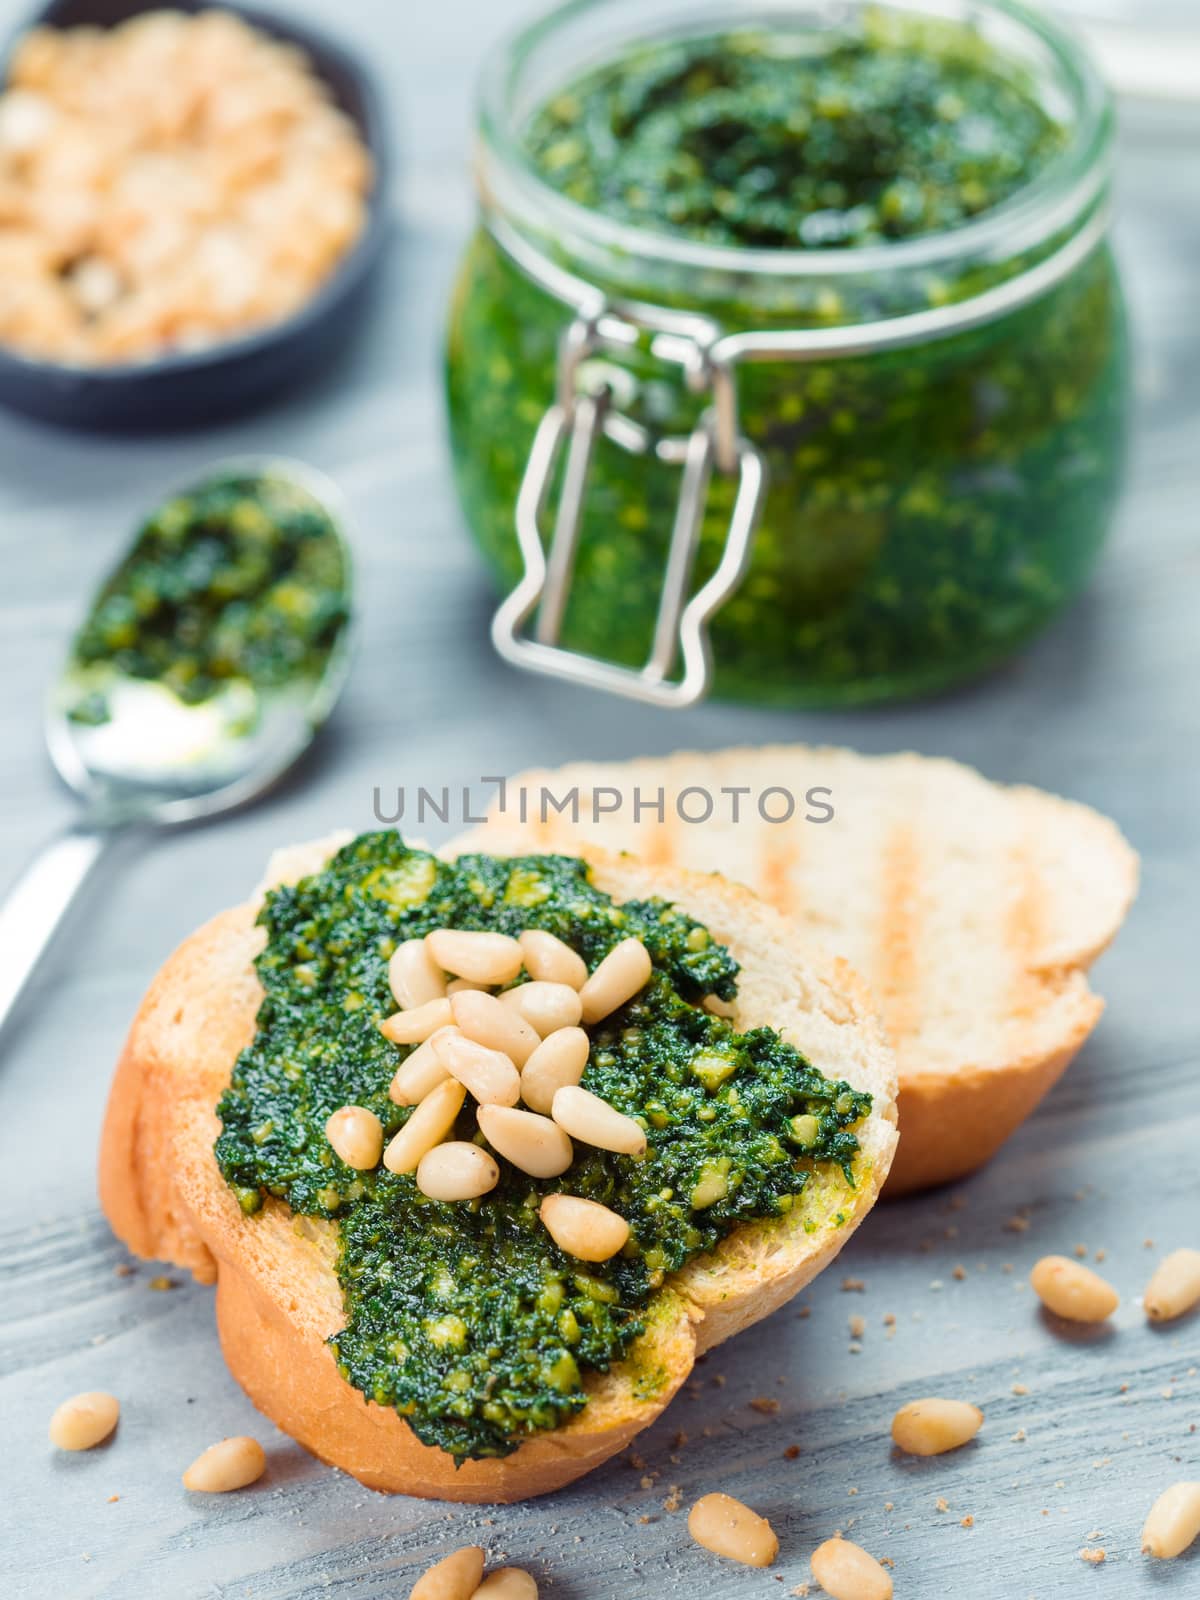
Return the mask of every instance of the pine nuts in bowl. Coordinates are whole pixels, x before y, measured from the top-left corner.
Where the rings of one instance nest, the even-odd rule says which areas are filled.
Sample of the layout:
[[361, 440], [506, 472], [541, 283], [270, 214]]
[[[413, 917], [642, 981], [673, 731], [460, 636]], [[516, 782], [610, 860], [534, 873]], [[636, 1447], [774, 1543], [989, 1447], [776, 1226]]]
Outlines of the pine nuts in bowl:
[[340, 47], [313, 28], [242, 7], [213, 9], [191, 0], [164, 10], [137, 0], [53, 0], [9, 46], [0, 97], [0, 284], [0, 402], [56, 422], [89, 427], [168, 426], [217, 418], [254, 403], [342, 344], [384, 238], [387, 153], [381, 113], [366, 74]]

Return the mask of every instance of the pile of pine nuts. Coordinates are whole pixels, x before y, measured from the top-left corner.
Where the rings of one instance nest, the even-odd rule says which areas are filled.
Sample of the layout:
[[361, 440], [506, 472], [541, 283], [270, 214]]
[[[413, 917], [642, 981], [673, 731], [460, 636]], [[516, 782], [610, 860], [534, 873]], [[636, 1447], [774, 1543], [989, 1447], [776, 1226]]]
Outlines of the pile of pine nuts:
[[537, 1600], [539, 1586], [528, 1572], [518, 1567], [499, 1568], [484, 1577], [485, 1553], [480, 1546], [468, 1546], [457, 1550], [428, 1569], [410, 1590], [409, 1600]]
[[[468, 1202], [488, 1194], [500, 1180], [500, 1164], [479, 1142], [449, 1138], [469, 1093], [475, 1103], [479, 1130], [495, 1153], [529, 1176], [549, 1180], [566, 1172], [574, 1159], [574, 1141], [637, 1158], [648, 1148], [642, 1125], [580, 1085], [591, 1045], [584, 1025], [597, 1024], [642, 990], [652, 973], [649, 952], [636, 937], [620, 941], [590, 974], [578, 952], [545, 930], [526, 930], [517, 939], [501, 933], [442, 928], [400, 944], [388, 959], [388, 983], [398, 1010], [378, 1024], [386, 1039], [411, 1050], [395, 1073], [388, 1093], [394, 1103], [414, 1109], [385, 1148], [382, 1121], [366, 1107], [342, 1106], [326, 1121], [326, 1136], [337, 1155], [355, 1170], [370, 1170], [381, 1162], [391, 1173], [412, 1174], [421, 1193], [440, 1202]], [[631, 1233], [627, 1221], [602, 1203], [555, 1192], [544, 1197], [539, 1212], [542, 1225], [564, 1252], [586, 1262], [605, 1262], [625, 1247]]]
[[365, 224], [373, 164], [360, 136], [302, 52], [217, 9], [198, 14], [161, 10], [142, 13], [114, 27], [34, 28], [16, 44], [0, 101], [0, 341], [28, 356], [73, 365], [122, 364], [173, 351], [198, 349], [286, 317], [308, 301], [358, 238]]

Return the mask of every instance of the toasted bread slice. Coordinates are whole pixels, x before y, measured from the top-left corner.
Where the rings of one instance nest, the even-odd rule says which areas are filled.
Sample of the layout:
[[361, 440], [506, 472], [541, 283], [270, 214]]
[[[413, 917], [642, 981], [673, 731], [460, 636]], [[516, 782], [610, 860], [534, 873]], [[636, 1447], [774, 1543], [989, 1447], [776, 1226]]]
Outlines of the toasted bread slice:
[[[801, 952], [795, 930], [747, 891], [717, 878], [660, 870], [590, 852], [598, 885], [619, 900], [661, 894], [703, 920], [743, 965], [736, 1019], [744, 1027], [770, 1023], [806, 1053], [823, 1072], [873, 1094], [873, 1108], [862, 1128], [853, 1189], [837, 1171], [820, 1174], [788, 1217], [740, 1227], [714, 1251], [673, 1276], [652, 1301], [646, 1332], [610, 1372], [588, 1377], [588, 1405], [559, 1430], [533, 1436], [506, 1459], [471, 1461], [457, 1469], [450, 1455], [420, 1443], [396, 1410], [369, 1402], [340, 1377], [326, 1339], [344, 1325], [336, 1262], [336, 1225], [298, 1217], [273, 1200], [255, 1218], [243, 1215], [216, 1166], [212, 1147], [219, 1126], [213, 1110], [238, 1053], [252, 1039], [261, 994], [252, 963], [262, 944], [255, 901], [216, 917], [176, 951], [156, 978], [135, 1020], [112, 1087], [100, 1153], [100, 1198], [114, 1229], [137, 1254], [172, 1261], [217, 1286], [217, 1320], [229, 1368], [258, 1407], [315, 1453], [377, 1489], [465, 1501], [508, 1502], [558, 1489], [614, 1454], [657, 1417], [687, 1377], [699, 1353], [778, 1308], [835, 1256], [872, 1204], [890, 1166], [896, 1140], [895, 1061], [861, 982], [844, 963]], [[327, 842], [277, 854], [268, 881], [290, 881], [319, 868], [332, 846]]]
[[[678, 866], [714, 870], [748, 885], [824, 947], [846, 958], [871, 987], [898, 1056], [902, 1138], [887, 1188], [892, 1195], [963, 1177], [991, 1157], [1056, 1082], [1094, 1027], [1104, 1007], [1084, 973], [1115, 936], [1137, 889], [1137, 858], [1113, 823], [1087, 807], [1026, 787], [1001, 787], [961, 764], [909, 754], [869, 758], [845, 749], [782, 746], [675, 755], [613, 764], [582, 764], [517, 776], [475, 842], [477, 848], [575, 849], [581, 839], [636, 853], [653, 869]], [[773, 785], [796, 796], [795, 817], [784, 824], [762, 820], [756, 798]], [[578, 817], [541, 804], [543, 786], [560, 798], [579, 788]], [[696, 818], [713, 795], [714, 817], [705, 823], [680, 821], [674, 799], [691, 786], [684, 811]], [[810, 810], [817, 816], [832, 804], [832, 821], [805, 823], [805, 794], [816, 787], [827, 791]], [[767, 813], [780, 817], [788, 806], [779, 793], [767, 798]], [[741, 820], [734, 823], [732, 790], [741, 787]], [[664, 821], [651, 809], [665, 788]], [[641, 820], [634, 821], [633, 792], [642, 794]], [[528, 821], [519, 818], [523, 790]]]

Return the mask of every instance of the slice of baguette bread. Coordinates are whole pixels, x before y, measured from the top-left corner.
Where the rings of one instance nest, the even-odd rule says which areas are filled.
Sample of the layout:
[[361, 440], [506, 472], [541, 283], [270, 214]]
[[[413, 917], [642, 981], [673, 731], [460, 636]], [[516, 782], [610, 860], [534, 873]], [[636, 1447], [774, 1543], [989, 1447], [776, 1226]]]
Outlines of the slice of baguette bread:
[[[296, 1216], [272, 1199], [255, 1217], [244, 1216], [214, 1163], [215, 1105], [240, 1050], [252, 1039], [261, 992], [252, 965], [265, 937], [255, 925], [256, 900], [216, 917], [178, 949], [157, 976], [136, 1018], [113, 1082], [100, 1151], [100, 1200], [115, 1231], [139, 1255], [168, 1260], [217, 1285], [217, 1322], [227, 1365], [257, 1406], [313, 1452], [374, 1488], [462, 1501], [509, 1502], [556, 1490], [612, 1456], [658, 1416], [687, 1377], [699, 1353], [783, 1305], [835, 1256], [872, 1205], [890, 1165], [896, 1141], [895, 1062], [861, 980], [842, 962], [803, 952], [794, 929], [746, 890], [715, 877], [655, 869], [588, 850], [598, 885], [619, 900], [659, 894], [699, 917], [742, 963], [736, 1019], [742, 1028], [770, 1023], [827, 1074], [873, 1094], [873, 1109], [861, 1129], [853, 1190], [838, 1172], [818, 1174], [788, 1217], [744, 1226], [671, 1278], [651, 1303], [647, 1329], [620, 1364], [587, 1379], [588, 1403], [566, 1427], [532, 1437], [507, 1458], [455, 1464], [448, 1454], [420, 1443], [396, 1410], [370, 1402], [340, 1377], [326, 1340], [344, 1325], [336, 1261], [336, 1225]], [[267, 881], [293, 881], [319, 868], [334, 845], [327, 842], [277, 853]]]
[[[476, 848], [575, 849], [581, 839], [636, 853], [650, 866], [715, 870], [752, 888], [822, 946], [845, 957], [871, 988], [898, 1056], [901, 1138], [888, 1186], [890, 1196], [962, 1177], [991, 1157], [1056, 1082], [1097, 1023], [1104, 1004], [1088, 985], [1085, 971], [1113, 939], [1136, 892], [1138, 860], [1114, 823], [1085, 806], [1027, 787], [999, 787], [960, 763], [910, 754], [869, 757], [838, 748], [782, 746], [703, 752], [529, 772], [509, 780], [504, 800], [475, 839]], [[763, 821], [756, 798], [772, 786], [796, 796], [796, 814], [790, 822]], [[579, 789], [578, 818], [540, 802], [543, 787], [559, 798]], [[715, 802], [711, 821], [680, 821], [674, 800], [691, 786], [684, 811], [699, 817], [710, 794]], [[812, 815], [833, 807], [832, 821], [805, 823], [807, 791], [823, 789]], [[783, 816], [787, 800], [777, 792], [766, 800], [769, 815]], [[730, 789], [741, 786], [741, 821], [733, 822]], [[651, 810], [660, 788], [665, 790], [664, 821]], [[642, 819], [634, 821], [634, 791], [642, 796]]]

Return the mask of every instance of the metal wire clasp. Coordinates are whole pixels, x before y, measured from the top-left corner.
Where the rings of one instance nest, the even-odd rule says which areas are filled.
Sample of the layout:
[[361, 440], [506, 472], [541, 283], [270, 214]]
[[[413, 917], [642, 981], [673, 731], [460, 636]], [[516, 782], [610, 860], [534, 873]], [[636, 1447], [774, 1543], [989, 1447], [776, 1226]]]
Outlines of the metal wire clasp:
[[[560, 341], [556, 398], [538, 427], [517, 500], [516, 527], [525, 573], [494, 615], [491, 634], [498, 652], [513, 664], [664, 707], [686, 707], [705, 697], [713, 674], [707, 623], [744, 577], [767, 483], [762, 454], [738, 432], [735, 380], [729, 363], [713, 359], [709, 342], [684, 332], [660, 332], [650, 341], [651, 354], [679, 365], [689, 388], [712, 398], [692, 433], [659, 438], [616, 407], [612, 392], [604, 381], [583, 382], [582, 363], [597, 352], [629, 349], [639, 339], [639, 326], [597, 303], [574, 318]], [[573, 574], [594, 447], [601, 436], [623, 449], [681, 467], [682, 476], [650, 654], [641, 669], [624, 667], [565, 648], [559, 642]], [[689, 589], [713, 470], [737, 475], [737, 490], [723, 550], [715, 571], [689, 599]], [[561, 486], [547, 553], [541, 532], [550, 494], [564, 452]], [[525, 628], [536, 613], [531, 636]]]

